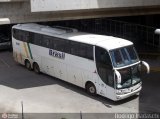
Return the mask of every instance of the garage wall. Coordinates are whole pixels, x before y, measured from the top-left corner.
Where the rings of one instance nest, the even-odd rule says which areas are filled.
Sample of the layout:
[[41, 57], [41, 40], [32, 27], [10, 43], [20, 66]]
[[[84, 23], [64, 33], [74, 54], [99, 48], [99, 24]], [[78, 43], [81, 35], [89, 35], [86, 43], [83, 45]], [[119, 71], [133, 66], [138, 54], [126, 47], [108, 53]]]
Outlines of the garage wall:
[[31, 0], [31, 10], [32, 12], [49, 11], [56, 11], [73, 10], [91, 9], [108, 8], [119, 8], [130, 7], [151, 6], [155, 6], [160, 5], [160, 0]]

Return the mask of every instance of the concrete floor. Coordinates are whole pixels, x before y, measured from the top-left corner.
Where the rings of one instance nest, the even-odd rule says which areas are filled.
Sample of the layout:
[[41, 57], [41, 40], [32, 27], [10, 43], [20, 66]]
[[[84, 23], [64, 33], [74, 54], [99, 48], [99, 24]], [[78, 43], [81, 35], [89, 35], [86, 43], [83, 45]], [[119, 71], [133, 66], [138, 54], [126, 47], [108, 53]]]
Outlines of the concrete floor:
[[[160, 72], [152, 72], [149, 76], [144, 77], [143, 82], [143, 88], [140, 97], [134, 96], [124, 100], [118, 102], [114, 102], [106, 98], [99, 96], [93, 97], [88, 95], [83, 89], [60, 80], [43, 74], [38, 75], [31, 71], [29, 71], [22, 66], [14, 62], [12, 57], [12, 53], [6, 51], [4, 52], [0, 52], [0, 113], [22, 113], [22, 103], [23, 105], [23, 112], [28, 113], [28, 117], [33, 118], [34, 116], [29, 115], [29, 113], [75, 113], [71, 116], [75, 119], [75, 117], [79, 118], [80, 113], [101, 113], [99, 116], [106, 118], [106, 115], [101, 114], [104, 113], [121, 113], [156, 112], [160, 112], [160, 93], [159, 95], [160, 88], [159, 84], [160, 84]], [[93, 115], [82, 115], [85, 117], [90, 116], [91, 119]], [[43, 117], [43, 114], [38, 116]], [[97, 115], [96, 119], [100, 118]], [[67, 117], [71, 118], [68, 114]], [[49, 118], [51, 116], [48, 114]], [[114, 115], [109, 115], [112, 116]]]

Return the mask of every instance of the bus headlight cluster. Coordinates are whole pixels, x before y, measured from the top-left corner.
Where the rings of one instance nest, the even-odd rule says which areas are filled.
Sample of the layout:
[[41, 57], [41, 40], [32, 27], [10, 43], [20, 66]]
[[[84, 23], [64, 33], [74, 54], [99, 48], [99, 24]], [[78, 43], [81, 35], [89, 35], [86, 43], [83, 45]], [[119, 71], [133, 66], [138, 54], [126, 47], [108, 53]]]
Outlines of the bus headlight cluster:
[[124, 91], [122, 90], [118, 90], [117, 89], [116, 94], [120, 95], [124, 94]]
[[117, 89], [116, 94], [119, 95], [125, 94], [130, 92], [127, 90], [121, 89], [123, 90], [118, 90]]

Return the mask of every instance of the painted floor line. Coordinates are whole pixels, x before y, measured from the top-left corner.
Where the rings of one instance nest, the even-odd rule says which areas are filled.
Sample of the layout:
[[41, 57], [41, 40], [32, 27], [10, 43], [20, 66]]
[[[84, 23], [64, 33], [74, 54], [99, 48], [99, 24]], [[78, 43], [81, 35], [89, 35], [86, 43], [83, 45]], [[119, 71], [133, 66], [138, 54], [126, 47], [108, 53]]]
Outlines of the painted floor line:
[[9, 69], [10, 65], [4, 61], [4, 60], [0, 58], [0, 61], [4, 63]]

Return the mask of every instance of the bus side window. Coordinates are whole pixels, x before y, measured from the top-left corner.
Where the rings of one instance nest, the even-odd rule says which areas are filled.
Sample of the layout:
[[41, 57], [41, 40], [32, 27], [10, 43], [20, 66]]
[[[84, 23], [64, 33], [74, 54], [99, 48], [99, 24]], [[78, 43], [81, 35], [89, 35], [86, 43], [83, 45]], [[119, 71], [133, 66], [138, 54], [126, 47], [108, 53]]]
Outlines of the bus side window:
[[52, 42], [51, 44], [52, 38], [49, 36], [43, 35], [42, 46], [47, 48], [51, 48]]
[[78, 54], [80, 57], [84, 57], [85, 59], [86, 55], [86, 44], [79, 44], [79, 50]]
[[16, 40], [17, 38], [17, 34], [16, 29], [13, 28], [12, 31], [12, 35]]
[[96, 59], [96, 64], [98, 73], [103, 82], [112, 87], [114, 86], [113, 74], [111, 62], [110, 57], [108, 53], [105, 49], [98, 47], [96, 47], [96, 53], [95, 51], [96, 55], [95, 53]]
[[79, 50], [79, 44], [75, 42], [71, 41], [70, 46], [71, 44], [71, 54], [74, 55], [79, 56], [79, 52], [78, 54]]
[[25, 42], [29, 42], [29, 32], [27, 31], [22, 31], [22, 40]]
[[87, 49], [86, 53], [86, 57], [89, 59], [93, 60], [93, 46], [89, 45], [87, 45], [86, 51]]
[[13, 29], [13, 33], [12, 31], [13, 35], [13, 37], [18, 40], [26, 42], [29, 42], [29, 32], [27, 31], [21, 30]]
[[34, 33], [33, 32], [29, 32], [29, 43], [33, 43], [32, 44], [34, 43]]
[[102, 48], [96, 47], [96, 59], [97, 63], [104, 65], [107, 67], [110, 67], [111, 66], [111, 62], [110, 57], [107, 51]]
[[93, 46], [86, 44], [75, 42], [71, 41], [70, 45], [71, 47], [71, 54], [81, 57], [88, 59], [94, 60], [93, 59]]
[[93, 60], [93, 47], [87, 44], [82, 44], [81, 42], [79, 49], [79, 56], [89, 59]]
[[13, 37], [18, 40], [22, 41], [20, 34], [21, 36], [20, 31], [21, 30], [13, 29], [13, 30]]
[[70, 54], [70, 41], [66, 40], [65, 43], [65, 52]]
[[56, 38], [52, 38], [55, 39], [53, 41], [53, 45], [54, 49], [58, 51], [65, 52], [65, 41], [61, 39], [54, 37]]
[[21, 41], [23, 41], [23, 32], [21, 30], [17, 30], [17, 39]]
[[33, 40], [33, 44], [41, 46], [42, 44], [42, 37], [43, 39], [42, 35], [38, 34], [34, 34], [33, 38], [34, 36]]

